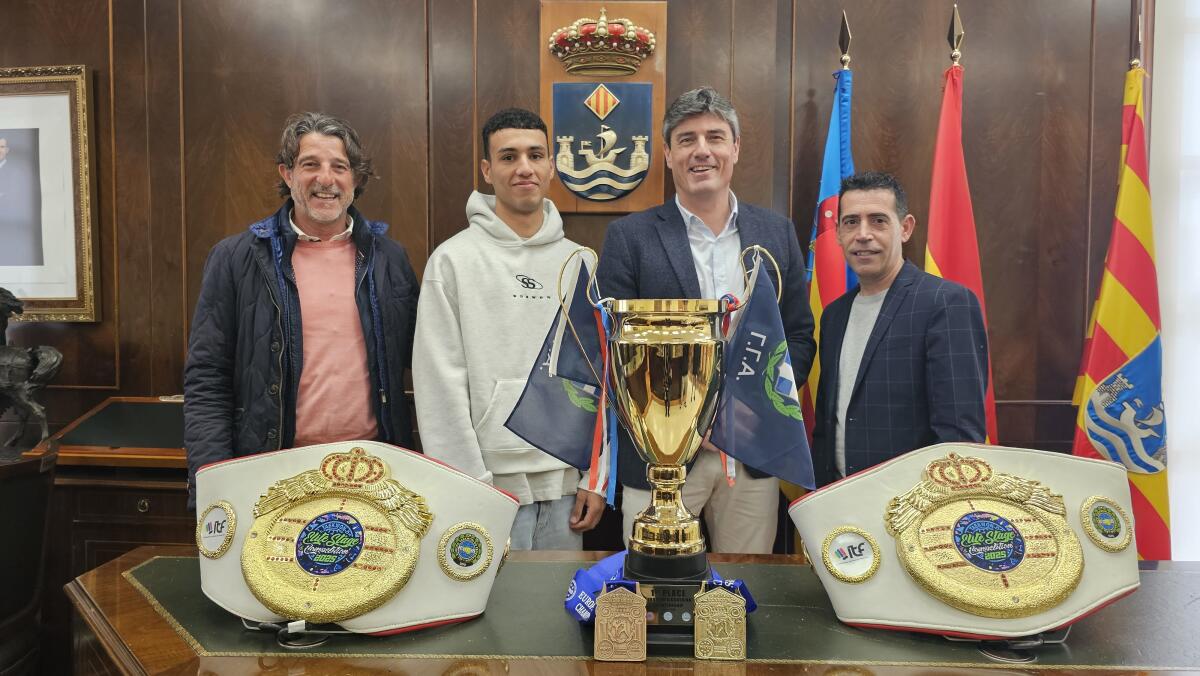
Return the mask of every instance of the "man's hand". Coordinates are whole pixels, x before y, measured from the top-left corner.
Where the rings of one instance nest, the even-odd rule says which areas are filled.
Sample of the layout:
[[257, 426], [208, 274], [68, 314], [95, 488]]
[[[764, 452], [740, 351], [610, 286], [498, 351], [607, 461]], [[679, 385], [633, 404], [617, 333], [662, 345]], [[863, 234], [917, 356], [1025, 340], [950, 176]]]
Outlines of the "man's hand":
[[711, 434], [711, 428], [710, 431], [705, 434], [701, 444], [701, 450], [719, 453], [723, 453], [723, 450], [712, 444], [710, 440]]
[[603, 513], [605, 502], [604, 496], [584, 489], [578, 489], [575, 504], [569, 522], [569, 528], [573, 531], [581, 533], [593, 529], [598, 523]]

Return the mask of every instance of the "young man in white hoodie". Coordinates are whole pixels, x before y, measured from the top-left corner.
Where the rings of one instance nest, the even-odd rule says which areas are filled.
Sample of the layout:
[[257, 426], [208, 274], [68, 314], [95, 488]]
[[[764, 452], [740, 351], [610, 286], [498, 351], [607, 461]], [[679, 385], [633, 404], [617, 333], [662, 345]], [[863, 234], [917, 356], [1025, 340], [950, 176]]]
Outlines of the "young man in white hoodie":
[[413, 356], [413, 376], [419, 431], [424, 452], [516, 496], [521, 504], [511, 534], [511, 549], [582, 549], [582, 533], [596, 526], [604, 510], [604, 496], [584, 489], [586, 478], [573, 468], [532, 446], [503, 426], [526, 385], [527, 376], [559, 306], [554, 294], [561, 265], [578, 245], [564, 237], [562, 219], [553, 202], [546, 198], [555, 171], [545, 123], [533, 112], [509, 108], [493, 115], [482, 128], [484, 159], [480, 160], [483, 177], [494, 188], [495, 196], [473, 191], [466, 205], [468, 227], [436, 248], [428, 261], [422, 283]]

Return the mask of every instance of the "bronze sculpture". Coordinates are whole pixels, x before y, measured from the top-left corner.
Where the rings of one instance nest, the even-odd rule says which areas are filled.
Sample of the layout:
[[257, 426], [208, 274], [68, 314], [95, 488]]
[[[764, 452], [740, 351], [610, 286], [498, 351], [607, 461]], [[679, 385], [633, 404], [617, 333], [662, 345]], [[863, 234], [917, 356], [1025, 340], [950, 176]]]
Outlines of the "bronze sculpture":
[[54, 378], [62, 364], [62, 355], [57, 349], [47, 346], [27, 348], [7, 344], [6, 332], [9, 318], [23, 312], [24, 304], [6, 289], [0, 288], [0, 416], [14, 408], [20, 420], [16, 432], [3, 445], [14, 446], [23, 436], [30, 417], [40, 422], [41, 434], [39, 441], [49, 436], [47, 420], [44, 408], [32, 398], [34, 393]]

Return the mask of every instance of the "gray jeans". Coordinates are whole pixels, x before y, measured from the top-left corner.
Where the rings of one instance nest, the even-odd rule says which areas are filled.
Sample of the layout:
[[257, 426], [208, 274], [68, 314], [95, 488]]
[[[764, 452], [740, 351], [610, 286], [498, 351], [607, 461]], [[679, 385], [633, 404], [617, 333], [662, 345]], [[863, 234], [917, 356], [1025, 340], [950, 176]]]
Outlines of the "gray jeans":
[[576, 500], [575, 493], [556, 500], [542, 501], [520, 506], [510, 534], [512, 550], [582, 550], [582, 534], [570, 530], [568, 523]]

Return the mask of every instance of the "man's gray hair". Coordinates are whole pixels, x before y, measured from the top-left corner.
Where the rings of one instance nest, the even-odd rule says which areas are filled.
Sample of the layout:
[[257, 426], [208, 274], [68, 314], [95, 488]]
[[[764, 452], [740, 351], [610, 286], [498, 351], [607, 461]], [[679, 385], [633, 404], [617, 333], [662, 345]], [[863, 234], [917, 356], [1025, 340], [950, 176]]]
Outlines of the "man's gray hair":
[[[317, 133], [338, 138], [343, 142], [354, 177], [355, 185], [355, 199], [361, 195], [369, 179], [373, 177], [372, 162], [363, 149], [356, 131], [346, 122], [339, 118], [317, 112], [305, 112], [292, 115], [287, 119], [281, 138], [280, 149], [275, 162], [293, 170], [299, 153], [300, 139], [306, 134]], [[280, 195], [287, 198], [292, 192], [285, 181], [280, 179], [278, 186]]]
[[665, 114], [663, 124], [663, 135], [666, 145], [670, 146], [671, 134], [674, 129], [687, 119], [697, 115], [711, 113], [728, 123], [731, 128], [734, 140], [740, 138], [740, 129], [737, 113], [731, 102], [711, 87], [703, 87], [683, 93], [671, 103]]

